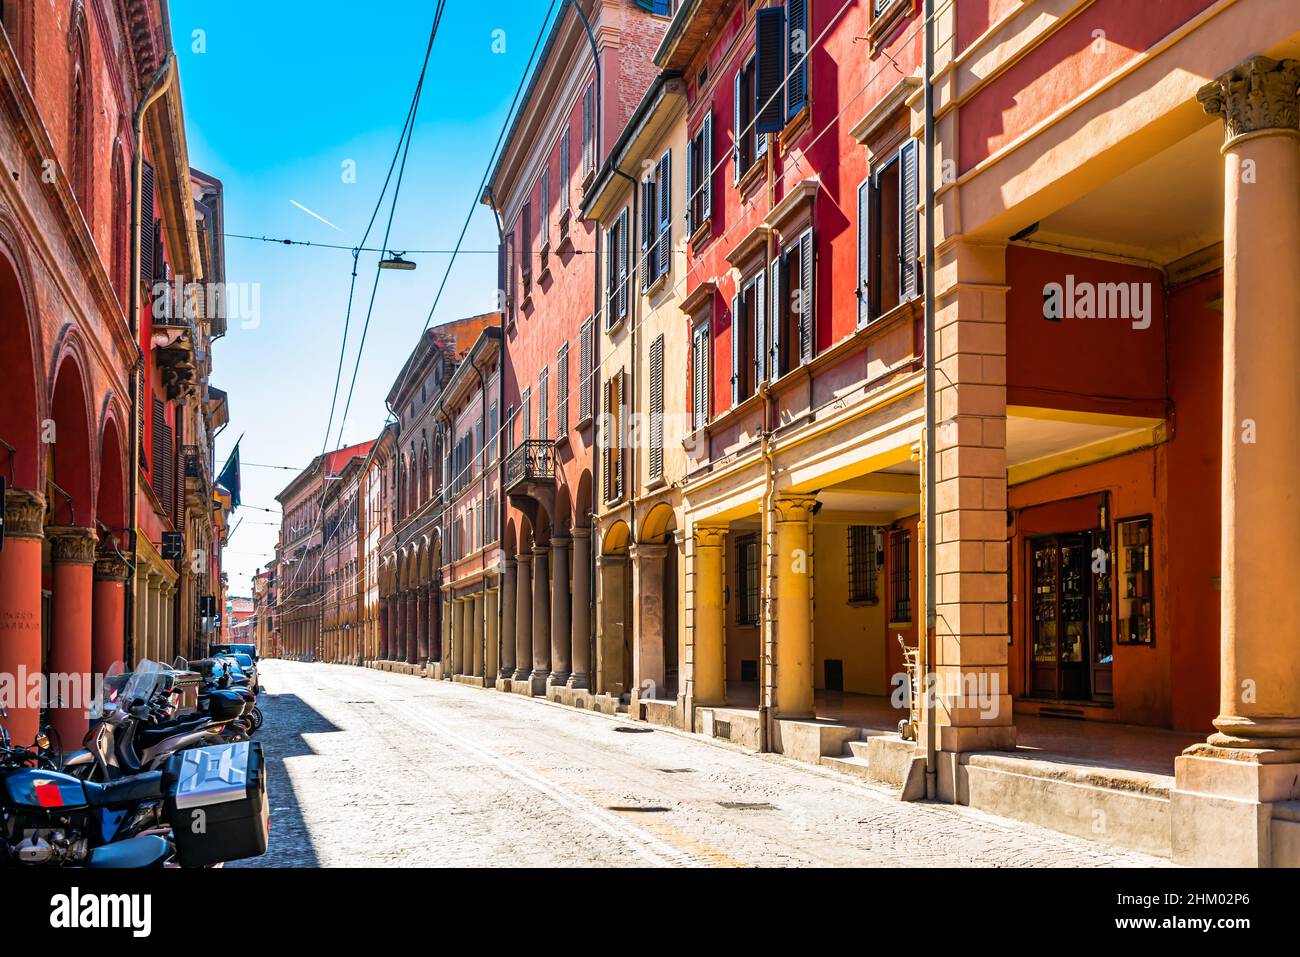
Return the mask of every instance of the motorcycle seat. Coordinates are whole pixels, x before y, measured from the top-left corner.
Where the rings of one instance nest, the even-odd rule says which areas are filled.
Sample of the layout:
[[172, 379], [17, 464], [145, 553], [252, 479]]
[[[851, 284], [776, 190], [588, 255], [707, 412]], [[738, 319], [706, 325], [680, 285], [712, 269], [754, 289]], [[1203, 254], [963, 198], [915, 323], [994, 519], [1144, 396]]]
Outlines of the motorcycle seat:
[[88, 804], [94, 807], [110, 807], [160, 799], [164, 793], [163, 772], [157, 771], [133, 775], [106, 783], [83, 782]]
[[149, 747], [162, 741], [171, 736], [200, 730], [212, 723], [206, 715], [198, 717], [157, 725], [141, 726], [136, 733], [136, 740], [143, 747]]
[[158, 836], [142, 836], [96, 848], [92, 851], [87, 862], [87, 867], [94, 869], [125, 868], [138, 868], [154, 866], [164, 861], [171, 854], [171, 847], [168, 841]]

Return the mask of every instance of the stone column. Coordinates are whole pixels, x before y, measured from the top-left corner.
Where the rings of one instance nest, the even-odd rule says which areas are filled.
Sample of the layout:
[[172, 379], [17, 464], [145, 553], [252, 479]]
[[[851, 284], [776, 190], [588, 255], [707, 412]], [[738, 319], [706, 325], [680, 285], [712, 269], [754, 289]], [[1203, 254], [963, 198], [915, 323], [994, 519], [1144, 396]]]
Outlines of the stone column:
[[467, 632], [469, 637], [470, 647], [468, 658], [471, 665], [470, 673], [475, 676], [484, 676], [484, 623], [483, 619], [484, 597], [482, 592], [475, 592], [469, 600], [470, 614], [470, 620]]
[[89, 683], [92, 663], [93, 604], [93, 568], [95, 559], [96, 537], [93, 529], [78, 527], [53, 527], [48, 530], [51, 539], [52, 581], [52, 624], [49, 660], [51, 722], [68, 748], [74, 751], [85, 736], [88, 727], [87, 710], [93, 689]]
[[813, 685], [811, 579], [809, 564], [809, 523], [815, 496], [779, 496], [775, 502], [776, 543], [775, 568], [775, 604], [770, 613], [775, 623], [775, 686], [776, 712], [778, 717], [813, 717], [815, 713]]
[[534, 695], [543, 695], [550, 672], [550, 612], [549, 547], [534, 547], [532, 576], [533, 586], [532, 660], [533, 668], [530, 675]]
[[500, 631], [498, 619], [499, 590], [491, 587], [485, 594], [485, 645], [486, 653], [484, 677], [489, 684], [495, 680], [499, 671], [499, 645]]
[[1300, 61], [1254, 56], [1198, 91], [1205, 112], [1224, 118], [1223, 410], [1221, 508], [1221, 585], [1220, 707], [1207, 743], [1189, 748], [1175, 763], [1175, 787], [1171, 795], [1171, 832], [1174, 860], [1187, 865], [1264, 866], [1300, 864], [1300, 843], [1282, 833], [1298, 826], [1274, 819], [1273, 803], [1300, 798], [1300, 594], [1295, 583], [1300, 566], [1300, 500], [1297, 496], [1295, 436], [1300, 432], [1300, 395], [1295, 386], [1300, 360]]
[[696, 705], [720, 705], [726, 702], [724, 598], [724, 554], [725, 528], [697, 525], [694, 529], [694, 569], [693, 592], [694, 620], [692, 650], [693, 695]]
[[426, 661], [431, 662], [437, 662], [441, 660], [442, 653], [441, 644], [441, 589], [435, 584], [426, 588], [426, 595], [425, 599], [428, 611], [429, 621], [428, 628], [429, 644], [426, 654]]
[[389, 639], [389, 629], [388, 602], [386, 597], [380, 597], [378, 607], [378, 648], [376, 653], [378, 661], [386, 658]]
[[405, 600], [407, 607], [407, 616], [408, 626], [405, 649], [405, 663], [413, 665], [418, 663], [419, 620], [417, 594], [415, 588], [410, 588], [405, 595]]
[[526, 680], [529, 676], [529, 665], [532, 654], [532, 625], [533, 621], [532, 602], [533, 587], [532, 582], [533, 559], [531, 554], [521, 552], [516, 557], [516, 582], [517, 586], [516, 609], [516, 669], [513, 675], [513, 680]]
[[590, 527], [576, 527], [571, 530], [572, 540], [572, 569], [571, 620], [570, 630], [572, 659], [572, 672], [567, 683], [570, 688], [588, 688], [590, 681], [590, 622], [591, 602], [590, 551], [591, 531]]
[[625, 575], [626, 559], [625, 555], [599, 555], [597, 561], [600, 590], [598, 597], [596, 691], [619, 697], [628, 690], [624, 685], [625, 664], [624, 635]]
[[517, 587], [516, 579], [517, 565], [514, 557], [506, 557], [505, 562], [501, 590], [501, 596], [503, 603], [501, 619], [501, 648], [499, 678], [512, 678], [516, 665], [516, 609]]
[[571, 673], [570, 652], [572, 638], [570, 621], [571, 605], [569, 561], [570, 538], [562, 536], [556, 536], [551, 538], [551, 581], [552, 587], [550, 616], [551, 658], [550, 684], [565, 685]]
[[417, 663], [423, 665], [429, 660], [430, 619], [429, 610], [429, 588], [426, 584], [419, 588], [416, 597], [418, 628], [417, 651]]
[[92, 672], [102, 675], [107, 672], [112, 663], [124, 661], [125, 586], [129, 570], [125, 561], [114, 553], [100, 553], [96, 558], [94, 569], [92, 620]]
[[464, 673], [464, 643], [463, 639], [465, 626], [464, 615], [465, 615], [463, 599], [453, 598], [451, 602], [452, 611], [451, 616], [451, 631], [450, 642], [452, 651], [451, 660], [451, 674], [455, 675]]
[[658, 699], [665, 681], [663, 571], [668, 546], [660, 543], [635, 543], [629, 549], [629, 556], [632, 562], [633, 588], [632, 604], [635, 621], [633, 632], [633, 699]]
[[454, 634], [453, 630], [454, 618], [454, 605], [450, 597], [451, 592], [444, 590], [440, 613], [442, 628], [442, 673], [441, 677], [448, 678], [453, 674], [452, 662], [454, 651]]
[[[8, 488], [4, 494], [5, 520], [5, 541], [0, 553], [0, 673], [12, 676], [18, 687], [26, 687], [26, 679], [41, 672], [42, 638], [42, 555], [44, 500], [38, 493]], [[13, 741], [23, 743], [33, 742], [39, 727], [39, 707], [27, 707], [26, 696], [9, 703], [7, 725]], [[79, 740], [68, 744], [68, 748], [80, 747]]]
[[[943, 246], [935, 272], [937, 341], [936, 434], [936, 593], [917, 603], [914, 613], [921, 641], [926, 640], [926, 604], [933, 606], [936, 618], [933, 665], [937, 746], [947, 752], [1014, 748], [1015, 735], [1008, 671], [1008, 559], [1006, 513], [1006, 304], [1005, 245], [973, 243], [957, 240]], [[939, 773], [939, 793], [944, 800], [953, 800], [951, 762], [945, 762]], [[921, 727], [919, 740], [926, 740], [927, 728]], [[922, 488], [925, 480], [925, 459], [922, 455]], [[923, 570], [917, 595], [924, 592]], [[924, 542], [917, 542], [917, 551], [924, 555]], [[972, 699], [965, 690], [979, 689]]]

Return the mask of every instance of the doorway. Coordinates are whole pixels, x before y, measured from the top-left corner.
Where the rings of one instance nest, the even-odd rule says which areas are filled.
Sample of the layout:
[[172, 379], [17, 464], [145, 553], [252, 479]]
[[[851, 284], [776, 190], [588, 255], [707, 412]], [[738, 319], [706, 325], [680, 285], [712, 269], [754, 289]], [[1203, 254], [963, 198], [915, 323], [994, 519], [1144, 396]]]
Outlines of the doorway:
[[1110, 703], [1111, 697], [1111, 578], [1107, 543], [1097, 530], [1031, 538], [1027, 543], [1030, 605], [1030, 695], [1035, 698], [1059, 701]]

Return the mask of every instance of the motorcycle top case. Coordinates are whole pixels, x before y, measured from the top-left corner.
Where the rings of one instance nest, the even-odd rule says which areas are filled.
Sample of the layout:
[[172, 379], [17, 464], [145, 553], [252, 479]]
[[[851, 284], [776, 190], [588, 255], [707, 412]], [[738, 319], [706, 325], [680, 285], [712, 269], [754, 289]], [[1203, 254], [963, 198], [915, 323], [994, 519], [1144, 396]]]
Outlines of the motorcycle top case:
[[179, 861], [184, 866], [198, 867], [256, 856], [266, 852], [269, 823], [265, 762], [261, 743], [246, 741], [183, 751], [173, 755], [168, 764], [168, 777], [171, 782], [165, 802], [166, 819], [171, 823]]

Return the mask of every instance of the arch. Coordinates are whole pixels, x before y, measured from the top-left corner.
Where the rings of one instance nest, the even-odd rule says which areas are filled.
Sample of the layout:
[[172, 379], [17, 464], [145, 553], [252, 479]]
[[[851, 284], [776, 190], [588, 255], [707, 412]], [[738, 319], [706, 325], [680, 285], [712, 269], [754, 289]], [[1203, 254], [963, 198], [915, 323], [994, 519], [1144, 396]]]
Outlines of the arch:
[[429, 552], [429, 571], [428, 582], [434, 586], [440, 578], [442, 561], [441, 550], [442, 545], [440, 529], [434, 528], [427, 537]]
[[[94, 479], [89, 392], [74, 336], [69, 336], [50, 377], [53, 382], [49, 404], [54, 425], [54, 442], [47, 444], [47, 474], [70, 498], [70, 502], [61, 496], [52, 504], [55, 524], [84, 524], [90, 522], [93, 511], [93, 493]], [[66, 509], [71, 504], [71, 515]]]
[[626, 555], [630, 534], [628, 526], [625, 522], [618, 520], [613, 523], [606, 531], [603, 537], [601, 553], [605, 555]]
[[529, 553], [534, 542], [532, 526], [526, 515], [521, 515], [519, 523], [518, 542], [519, 552]]
[[93, 180], [93, 137], [94, 96], [87, 29], [83, 10], [78, 8], [70, 25], [69, 44], [71, 74], [69, 80], [70, 99], [68, 116], [69, 178], [86, 222], [92, 223], [91, 184]]
[[431, 580], [431, 543], [429, 538], [426, 534], [420, 540], [417, 546], [418, 564], [416, 576], [417, 584], [423, 585]]
[[660, 502], [653, 506], [642, 521], [638, 540], [647, 543], [655, 543], [660, 542], [668, 531], [676, 528], [676, 518], [673, 508], [666, 503]]
[[503, 552], [506, 557], [512, 557], [516, 555], [518, 551], [518, 535], [514, 519], [510, 518], [507, 522], [502, 540], [502, 544]]
[[592, 494], [593, 480], [590, 470], [584, 469], [580, 475], [574, 500], [574, 525], [580, 527], [589, 527], [591, 523], [592, 505]]
[[125, 160], [125, 146], [119, 136], [113, 146], [111, 179], [112, 199], [112, 221], [110, 225], [111, 244], [111, 274], [114, 287], [123, 310], [127, 309], [130, 277], [129, 240], [130, 201]]
[[561, 485], [555, 489], [554, 512], [554, 530], [557, 535], [566, 535], [573, 524], [572, 520], [569, 495], [567, 486]]
[[12, 453], [5, 445], [0, 445], [0, 474], [21, 488], [43, 490], [43, 450], [40, 440], [40, 424], [45, 410], [42, 363], [36, 360], [39, 350], [39, 335], [25, 260], [20, 257], [7, 217], [0, 211], [0, 379], [5, 385], [5, 399], [0, 404], [0, 438], [14, 449]]
[[126, 530], [129, 525], [125, 490], [127, 473], [122, 439], [116, 415], [109, 413], [103, 426], [99, 446], [99, 482], [95, 497], [97, 521], [111, 530]]

